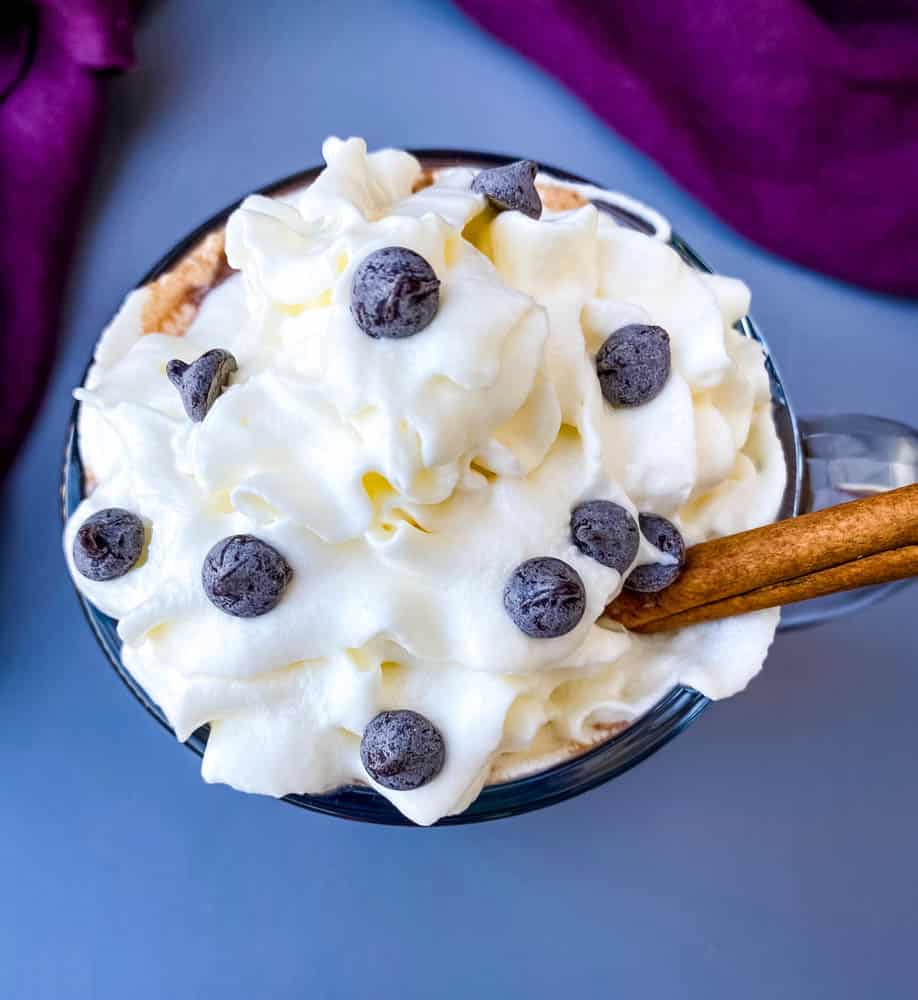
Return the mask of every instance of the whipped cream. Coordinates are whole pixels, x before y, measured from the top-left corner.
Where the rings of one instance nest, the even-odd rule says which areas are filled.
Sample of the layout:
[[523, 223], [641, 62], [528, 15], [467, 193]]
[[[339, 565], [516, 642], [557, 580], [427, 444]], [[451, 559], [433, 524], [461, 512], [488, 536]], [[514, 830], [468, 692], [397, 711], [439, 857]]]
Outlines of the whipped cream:
[[[749, 293], [741, 281], [695, 272], [666, 244], [666, 222], [625, 197], [576, 186], [653, 220], [655, 237], [620, 227], [591, 204], [533, 220], [515, 211], [495, 215], [470, 188], [473, 170], [441, 170], [432, 185], [412, 193], [422, 169], [412, 155], [391, 149], [369, 154], [361, 139], [329, 139], [322, 148], [327, 167], [310, 187], [281, 199], [248, 197], [228, 221], [225, 252], [236, 273], [209, 293], [184, 337], [142, 333], [141, 314], [150, 289], [132, 291], [100, 341], [80, 399], [79, 447], [98, 485], [69, 519], [63, 543], [75, 582], [87, 599], [118, 620], [125, 667], [160, 705], [181, 740], [210, 723], [202, 770], [204, 779], [263, 794], [317, 793], [355, 782], [369, 783], [417, 824], [465, 809], [488, 779], [528, 773], [603, 738], [609, 727], [635, 720], [678, 682], [718, 699], [740, 691], [761, 667], [779, 616], [767, 611], [658, 636], [638, 636], [600, 617], [622, 586], [622, 575], [583, 555], [570, 540], [570, 511], [583, 500], [604, 499], [673, 519], [689, 544], [772, 521], [784, 490], [784, 461], [771, 419], [768, 383], [760, 347], [731, 328], [748, 309]], [[391, 244], [417, 251], [431, 264], [441, 282], [439, 311], [425, 331], [406, 340], [373, 340], [358, 329], [347, 306], [354, 269], [371, 251]], [[294, 579], [276, 609], [254, 620], [228, 617], [208, 602], [201, 585], [201, 561], [216, 541], [236, 533], [253, 533], [283, 553]], [[374, 784], [360, 763], [360, 734], [378, 712], [399, 707], [418, 711], [437, 725], [447, 745], [443, 771], [415, 791], [396, 791]], [[554, 556], [574, 566], [585, 585], [587, 609], [577, 628], [556, 639], [529, 639], [510, 620], [501, 601], [505, 582], [518, 563], [535, 556]], [[613, 409], [602, 398], [592, 358], [609, 333], [628, 323], [657, 323], [672, 337], [672, 373], [658, 397], [634, 409]], [[75, 532], [90, 513], [121, 506], [143, 518], [148, 543], [137, 567], [116, 581], [94, 582], [75, 573], [71, 552]], [[164, 369], [172, 357], [188, 362], [215, 346], [233, 352], [239, 368], [202, 423], [190, 423]], [[659, 561], [662, 555], [643, 539], [635, 564]]]

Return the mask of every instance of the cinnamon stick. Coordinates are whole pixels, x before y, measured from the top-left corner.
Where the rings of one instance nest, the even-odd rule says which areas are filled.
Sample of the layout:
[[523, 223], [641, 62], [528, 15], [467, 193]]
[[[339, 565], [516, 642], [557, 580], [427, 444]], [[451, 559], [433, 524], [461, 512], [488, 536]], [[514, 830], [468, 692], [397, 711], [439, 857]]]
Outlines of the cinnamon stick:
[[676, 582], [656, 595], [624, 591], [606, 609], [607, 616], [636, 631], [660, 631], [695, 622], [737, 614], [918, 574], [918, 483], [892, 491], [697, 545], [688, 550], [684, 570]]
[[766, 608], [781, 606], [852, 589], [895, 581], [918, 575], [918, 546], [908, 546], [881, 553], [828, 569], [692, 608], [677, 614], [632, 626], [632, 630], [644, 633], [662, 632], [705, 621], [715, 620]]

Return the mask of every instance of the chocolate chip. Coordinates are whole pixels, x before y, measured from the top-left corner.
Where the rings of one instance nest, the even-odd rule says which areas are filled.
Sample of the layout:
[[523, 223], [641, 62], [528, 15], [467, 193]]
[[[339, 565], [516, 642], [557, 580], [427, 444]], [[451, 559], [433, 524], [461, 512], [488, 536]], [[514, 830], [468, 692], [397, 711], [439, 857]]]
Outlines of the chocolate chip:
[[624, 585], [629, 590], [643, 592], [656, 592], [664, 589], [674, 582], [680, 573], [685, 560], [685, 545], [681, 533], [670, 521], [658, 515], [640, 513], [639, 517], [640, 529], [644, 536], [660, 550], [676, 559], [676, 563], [668, 565], [657, 563], [643, 565], [635, 568], [626, 579]]
[[294, 573], [282, 555], [270, 545], [252, 535], [240, 534], [225, 538], [212, 547], [205, 557], [202, 568], [202, 582], [206, 595], [217, 608], [232, 616], [246, 618], [260, 616], [272, 610], [279, 602]]
[[605, 341], [596, 356], [596, 368], [603, 396], [613, 407], [632, 407], [647, 403], [658, 395], [669, 377], [671, 364], [669, 333], [657, 326], [632, 324], [615, 331]]
[[189, 365], [181, 360], [175, 359], [169, 361], [166, 367], [166, 375], [179, 392], [187, 415], [194, 422], [201, 422], [228, 382], [231, 374], [237, 370], [237, 361], [231, 353], [222, 349], [213, 349], [206, 352]]
[[108, 581], [125, 575], [136, 563], [140, 556], [144, 541], [144, 528], [141, 519], [132, 513], [121, 508], [106, 508], [90, 516], [79, 528], [74, 539], [72, 554], [76, 569], [86, 578], [95, 581]]
[[620, 573], [624, 573], [635, 559], [640, 543], [640, 534], [637, 523], [628, 511], [620, 505], [604, 500], [593, 500], [581, 504], [574, 508], [571, 517], [571, 529], [573, 541], [581, 552], [608, 567], [615, 569]]
[[369, 722], [362, 736], [360, 747], [361, 760], [368, 774], [378, 783], [387, 788], [400, 791], [416, 789], [435, 778], [442, 769], [445, 756], [444, 740], [438, 729], [423, 715], [409, 710], [396, 710], [379, 713]]
[[480, 171], [473, 180], [471, 187], [472, 192], [486, 196], [490, 203], [499, 210], [516, 210], [533, 219], [540, 218], [542, 211], [542, 202], [534, 183], [538, 168], [538, 164], [531, 160], [521, 160], [502, 166]]
[[432, 321], [438, 310], [440, 283], [432, 267], [420, 254], [401, 246], [390, 246], [375, 251], [367, 256], [356, 269], [351, 290], [350, 310], [355, 321], [362, 331], [374, 339], [385, 338], [399, 339], [417, 334]]
[[585, 589], [579, 574], [567, 563], [552, 557], [539, 557], [525, 561], [514, 570], [505, 588], [503, 598], [505, 608], [514, 622], [525, 634], [535, 638], [550, 638], [564, 635], [576, 627], [583, 615], [586, 603]]

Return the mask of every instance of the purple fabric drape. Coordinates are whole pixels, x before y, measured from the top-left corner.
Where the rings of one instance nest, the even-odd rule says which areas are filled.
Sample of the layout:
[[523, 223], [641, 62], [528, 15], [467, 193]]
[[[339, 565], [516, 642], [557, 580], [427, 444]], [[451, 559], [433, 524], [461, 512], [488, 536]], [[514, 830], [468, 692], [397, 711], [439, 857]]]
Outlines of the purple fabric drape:
[[[742, 233], [766, 247], [810, 267], [867, 287], [907, 295], [918, 295], [918, 0], [536, 0], [458, 0], [459, 5], [485, 28], [554, 74], [622, 135], [652, 156], [677, 180]], [[614, 186], [615, 177], [599, 179]]]
[[36, 409], [51, 361], [68, 265], [100, 135], [106, 71], [127, 69], [132, 63], [132, 0], [0, 0], [0, 359], [0, 477], [6, 471]]

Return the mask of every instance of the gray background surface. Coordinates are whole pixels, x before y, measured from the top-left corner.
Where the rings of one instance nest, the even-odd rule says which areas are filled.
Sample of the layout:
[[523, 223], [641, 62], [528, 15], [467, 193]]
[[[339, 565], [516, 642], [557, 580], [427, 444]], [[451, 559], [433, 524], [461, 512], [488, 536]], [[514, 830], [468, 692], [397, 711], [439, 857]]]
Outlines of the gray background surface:
[[918, 699], [916, 592], [906, 592], [858, 617], [778, 639], [766, 669], [745, 694], [713, 708], [668, 748], [615, 782], [547, 811], [476, 827], [417, 831], [351, 825], [200, 782], [196, 760], [146, 717], [110, 671], [82, 619], [60, 556], [56, 488], [69, 399], [98, 333], [125, 292], [178, 236], [244, 191], [317, 160], [325, 134], [364, 134], [372, 145], [448, 145], [526, 153], [616, 186], [654, 203], [719, 270], [745, 277], [800, 413], [857, 410], [914, 421], [918, 304], [865, 293], [790, 266], [737, 237], [592, 116], [556, 83], [490, 39], [443, 2], [171, 2], [154, 4], [139, 34], [139, 69], [113, 83], [109, 125], [66, 310], [64, 345], [40, 421], [0, 499], [0, 732], [3, 822], [0, 826], [0, 996], [5, 998], [168, 997], [520, 997], [568, 995], [731, 998], [911, 997], [918, 904], [914, 705]]

